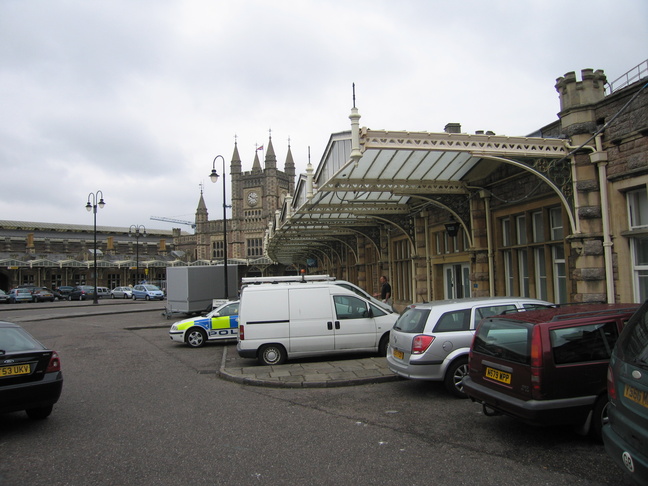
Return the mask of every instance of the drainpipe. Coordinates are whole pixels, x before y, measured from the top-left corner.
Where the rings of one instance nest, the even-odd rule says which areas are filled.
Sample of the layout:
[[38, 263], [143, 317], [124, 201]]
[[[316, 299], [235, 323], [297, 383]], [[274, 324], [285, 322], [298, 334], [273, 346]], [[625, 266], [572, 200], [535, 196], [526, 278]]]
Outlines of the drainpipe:
[[488, 259], [489, 275], [489, 294], [491, 297], [495, 295], [494, 286], [495, 288], [494, 273], [494, 259], [492, 239], [491, 214], [490, 209], [490, 198], [485, 190], [480, 190], [480, 197], [484, 200], [487, 238]]
[[596, 139], [596, 151], [590, 154], [590, 162], [597, 164], [600, 189], [602, 223], [604, 256], [605, 264], [606, 281], [607, 303], [615, 303], [614, 281], [613, 277], [612, 250], [613, 243], [610, 234], [610, 222], [608, 202], [608, 196], [607, 175], [606, 170], [608, 159], [608, 153], [602, 149], [601, 136], [597, 134]]
[[422, 211], [421, 216], [424, 220], [425, 247], [426, 265], [426, 275], [427, 297], [427, 302], [431, 301], [431, 280], [430, 276], [431, 268], [430, 249], [429, 238], [429, 232], [428, 215], [427, 211]]

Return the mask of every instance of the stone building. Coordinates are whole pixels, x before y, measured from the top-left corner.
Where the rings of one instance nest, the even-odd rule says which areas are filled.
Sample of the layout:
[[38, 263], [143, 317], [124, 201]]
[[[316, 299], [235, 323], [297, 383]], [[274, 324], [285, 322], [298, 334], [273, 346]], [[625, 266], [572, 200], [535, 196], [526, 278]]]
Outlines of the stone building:
[[318, 169], [309, 168], [305, 182], [298, 184], [294, 199], [286, 201], [277, 220], [268, 228], [267, 252], [273, 260], [350, 280], [371, 291], [377, 291], [378, 276], [385, 274], [391, 279], [394, 299], [399, 304], [467, 296], [517, 295], [541, 298], [557, 302], [640, 302], [648, 297], [648, 268], [646, 238], [648, 231], [648, 61], [642, 63], [617, 80], [609, 83], [603, 71], [584, 69], [579, 78], [572, 71], [556, 81], [559, 105], [558, 119], [528, 136], [512, 137], [481, 131], [474, 134], [461, 133], [460, 123], [448, 123], [443, 133], [389, 131], [360, 128], [358, 108], [352, 107], [350, 131], [332, 135]]

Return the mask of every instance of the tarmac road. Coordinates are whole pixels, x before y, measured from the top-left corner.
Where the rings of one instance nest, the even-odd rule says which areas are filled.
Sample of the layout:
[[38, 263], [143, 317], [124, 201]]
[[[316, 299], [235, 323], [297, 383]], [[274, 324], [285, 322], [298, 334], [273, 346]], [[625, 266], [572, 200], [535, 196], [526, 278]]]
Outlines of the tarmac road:
[[[505, 417], [485, 418], [476, 404], [448, 396], [442, 385], [403, 380], [334, 388], [277, 388], [250, 386], [221, 379], [218, 373], [227, 344], [212, 344], [195, 350], [171, 342], [166, 331], [173, 321], [161, 316], [161, 303], [101, 304], [46, 308], [2, 309], [0, 319], [20, 319], [23, 326], [61, 354], [65, 381], [62, 398], [46, 421], [31, 421], [22, 413], [0, 415], [0, 486], [47, 485], [149, 485], [282, 484], [507, 485], [631, 485], [607, 457], [602, 446], [566, 430], [529, 428]], [[44, 318], [55, 313], [59, 318]]]

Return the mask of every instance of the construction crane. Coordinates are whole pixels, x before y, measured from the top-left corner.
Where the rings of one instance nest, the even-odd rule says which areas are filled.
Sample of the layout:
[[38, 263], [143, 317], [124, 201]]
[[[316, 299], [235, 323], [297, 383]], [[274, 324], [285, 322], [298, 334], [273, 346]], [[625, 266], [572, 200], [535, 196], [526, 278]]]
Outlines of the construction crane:
[[193, 222], [184, 220], [180, 220], [171, 218], [154, 216], [151, 216], [150, 219], [153, 220], [163, 221], [168, 222], [182, 224], [191, 226], [192, 230], [196, 228], [196, 224]]

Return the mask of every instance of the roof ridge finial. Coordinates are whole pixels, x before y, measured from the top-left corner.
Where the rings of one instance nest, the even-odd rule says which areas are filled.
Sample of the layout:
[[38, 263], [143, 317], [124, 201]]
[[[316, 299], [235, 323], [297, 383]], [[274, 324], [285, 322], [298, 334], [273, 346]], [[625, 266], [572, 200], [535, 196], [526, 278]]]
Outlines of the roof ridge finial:
[[353, 108], [357, 107], [356, 106], [356, 102], [355, 87], [355, 83], [352, 83], [352, 90], [353, 96], [352, 94], [353, 104]]

